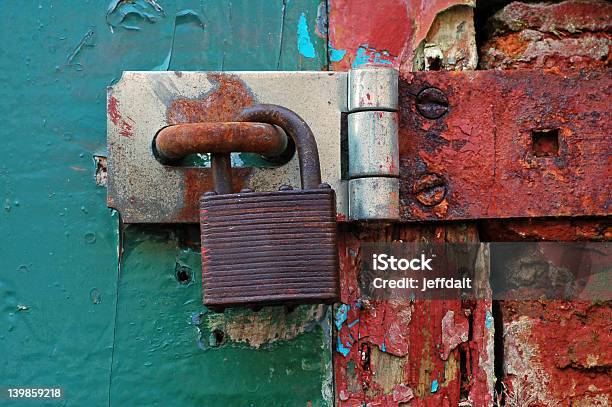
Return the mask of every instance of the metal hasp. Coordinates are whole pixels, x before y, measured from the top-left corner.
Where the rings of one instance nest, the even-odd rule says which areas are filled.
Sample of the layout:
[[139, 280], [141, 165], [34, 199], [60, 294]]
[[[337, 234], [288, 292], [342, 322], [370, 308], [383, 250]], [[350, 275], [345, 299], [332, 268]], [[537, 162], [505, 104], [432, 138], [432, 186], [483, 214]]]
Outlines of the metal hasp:
[[[322, 177], [336, 191], [338, 220], [395, 220], [404, 222], [557, 216], [599, 216], [609, 214], [611, 182], [609, 166], [611, 124], [608, 103], [611, 91], [609, 70], [601, 69], [559, 72], [537, 70], [444, 72], [436, 71], [403, 73], [398, 82], [398, 71], [383, 67], [368, 67], [345, 72], [127, 72], [108, 90], [108, 206], [118, 210], [124, 223], [198, 223], [198, 197], [212, 188], [213, 174], [208, 168], [168, 165], [172, 159], [202, 149], [221, 152], [215, 143], [222, 137], [231, 150], [255, 151], [265, 155], [279, 151], [284, 139], [263, 123], [237, 123], [238, 115], [246, 108], [265, 103], [279, 104], [296, 112], [311, 126], [319, 149]], [[231, 189], [273, 190], [278, 184], [297, 185], [300, 179], [297, 156], [284, 165], [272, 168], [234, 168]], [[343, 179], [342, 117], [348, 115], [348, 180]], [[155, 135], [163, 153], [165, 157], [153, 149]], [[259, 135], [265, 139], [260, 146], [255, 141]], [[605, 180], [594, 184], [589, 179]]]
[[231, 172], [228, 154], [212, 154], [212, 165], [215, 192], [206, 192], [200, 200], [200, 212], [203, 289], [204, 305], [219, 311], [226, 307], [243, 306], [257, 307], [274, 304], [296, 305], [306, 303], [334, 303], [339, 293], [337, 237], [335, 195], [329, 184], [321, 184], [321, 174], [316, 141], [309, 127], [297, 114], [283, 107], [272, 105], [257, 105], [247, 108], [238, 116], [237, 120], [267, 123], [279, 126], [295, 143], [299, 162], [302, 190], [285, 185], [277, 191], [259, 193], [246, 188], [239, 193], [232, 193]]
[[[124, 72], [121, 79], [108, 90], [107, 100], [108, 132], [108, 206], [118, 210], [124, 223], [197, 223], [199, 219], [198, 200], [203, 193], [213, 189], [213, 174], [210, 168], [175, 165], [171, 162], [189, 153], [208, 151], [222, 152], [221, 148], [237, 151], [251, 151], [266, 155], [276, 153], [284, 142], [267, 123], [238, 123], [238, 117], [244, 109], [259, 104], [274, 104], [283, 106], [297, 113], [311, 128], [319, 149], [322, 179], [331, 185], [336, 194], [338, 219], [348, 218], [347, 181], [342, 179], [341, 132], [342, 114], [347, 111], [347, 72]], [[298, 158], [294, 156], [287, 164], [274, 167], [242, 167], [233, 169], [232, 190], [237, 191], [247, 187], [256, 190], [273, 190], [279, 185], [298, 185], [300, 178]], [[265, 139], [261, 144], [255, 141], [260, 136]], [[217, 144], [222, 137], [224, 146]]]
[[349, 103], [348, 127], [349, 163], [349, 220], [398, 220], [400, 216], [399, 205], [399, 161], [398, 138], [398, 71], [392, 68], [378, 67], [351, 70], [348, 77]]

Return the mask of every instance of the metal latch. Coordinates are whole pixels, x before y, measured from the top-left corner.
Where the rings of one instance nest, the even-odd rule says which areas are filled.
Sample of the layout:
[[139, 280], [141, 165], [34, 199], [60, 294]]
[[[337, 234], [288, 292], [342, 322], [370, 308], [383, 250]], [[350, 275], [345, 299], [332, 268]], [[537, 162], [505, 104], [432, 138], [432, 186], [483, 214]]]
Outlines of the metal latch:
[[[253, 123], [232, 123], [241, 110], [256, 104], [277, 104], [296, 112], [312, 128], [319, 150], [322, 179], [337, 192], [337, 220], [374, 219], [399, 219], [399, 165], [397, 136], [398, 74], [393, 68], [373, 67], [342, 72], [125, 72], [120, 81], [108, 89], [108, 206], [118, 210], [126, 223], [198, 223], [198, 199], [205, 191], [212, 190], [213, 181], [210, 168], [174, 165], [172, 160], [191, 153], [219, 150], [219, 145], [212, 146], [221, 139], [227, 151], [247, 151], [274, 155], [283, 149], [285, 140], [269, 125]], [[286, 165], [268, 168], [237, 168], [233, 171], [235, 187], [266, 191], [283, 184], [298, 185], [300, 180], [297, 157], [293, 157]], [[342, 162], [347, 158], [342, 152], [342, 121], [348, 113], [348, 176], [342, 174]], [[166, 142], [169, 131], [176, 142], [159, 150], [153, 144]]]

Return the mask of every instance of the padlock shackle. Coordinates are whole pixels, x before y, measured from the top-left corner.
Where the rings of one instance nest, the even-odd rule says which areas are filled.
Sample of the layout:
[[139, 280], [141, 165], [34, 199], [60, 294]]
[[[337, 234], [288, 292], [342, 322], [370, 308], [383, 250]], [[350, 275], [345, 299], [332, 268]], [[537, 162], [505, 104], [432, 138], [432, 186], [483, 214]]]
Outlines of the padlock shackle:
[[231, 162], [231, 158], [230, 153], [211, 153], [211, 166], [213, 182], [215, 189], [216, 194], [230, 194], [233, 192]]
[[317, 189], [321, 183], [321, 175], [318, 151], [316, 141], [311, 129], [303, 119], [293, 111], [281, 106], [270, 104], [260, 104], [251, 107], [245, 108], [236, 119], [236, 121], [245, 122], [256, 122], [272, 124], [281, 128], [288, 136], [292, 138], [295, 144], [300, 168], [301, 186], [302, 189]]

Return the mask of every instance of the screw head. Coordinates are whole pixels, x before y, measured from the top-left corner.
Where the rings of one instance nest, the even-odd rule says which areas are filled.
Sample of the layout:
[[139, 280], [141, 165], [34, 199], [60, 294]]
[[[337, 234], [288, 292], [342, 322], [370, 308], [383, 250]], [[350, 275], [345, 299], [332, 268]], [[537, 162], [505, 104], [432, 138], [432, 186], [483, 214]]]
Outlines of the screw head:
[[413, 185], [413, 193], [418, 202], [425, 206], [434, 206], [440, 204], [445, 197], [447, 190], [446, 183], [444, 179], [441, 175], [433, 173], [429, 173], [421, 176]]
[[279, 187], [279, 191], [288, 191], [293, 190], [293, 187], [289, 185], [282, 185]]
[[239, 191], [242, 193], [249, 193], [253, 192], [253, 189], [249, 188], [244, 188]]
[[416, 107], [421, 115], [429, 119], [437, 119], [447, 112], [449, 107], [448, 100], [445, 94], [439, 89], [431, 87], [425, 89], [418, 94], [416, 98]]
[[208, 197], [217, 195], [217, 192], [215, 191], [208, 191], [203, 194], [204, 197]]

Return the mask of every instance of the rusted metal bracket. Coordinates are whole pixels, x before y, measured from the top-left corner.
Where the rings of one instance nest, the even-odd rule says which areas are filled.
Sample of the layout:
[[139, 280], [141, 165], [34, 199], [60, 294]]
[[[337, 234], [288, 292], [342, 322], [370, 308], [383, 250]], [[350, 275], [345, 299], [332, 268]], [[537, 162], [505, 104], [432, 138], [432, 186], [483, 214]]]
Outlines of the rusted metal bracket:
[[[125, 223], [194, 223], [198, 221], [197, 199], [213, 186], [210, 169], [164, 165], [152, 152], [153, 139], [160, 129], [170, 125], [184, 125], [185, 135], [199, 125], [234, 137], [232, 150], [247, 148], [257, 132], [269, 138], [261, 153], [279, 148], [283, 141], [268, 127], [254, 128], [220, 122], [233, 122], [244, 108], [260, 103], [280, 104], [298, 113], [311, 126], [319, 148], [322, 178], [336, 191], [338, 220], [380, 219], [410, 221], [559, 216], [609, 216], [611, 182], [610, 165], [610, 70], [561, 73], [530, 70], [512, 71], [414, 72], [399, 78], [399, 87], [394, 86], [392, 69], [372, 68], [349, 73], [343, 72], [249, 72], [223, 73], [185, 72], [127, 72], [108, 92], [108, 131], [109, 157], [108, 206], [119, 210]], [[275, 168], [235, 168], [233, 191], [248, 187], [258, 191], [273, 190], [280, 184], [299, 185], [299, 170], [295, 156], [287, 165]], [[349, 153], [349, 181], [342, 178], [342, 114], [348, 113]], [[191, 143], [185, 142], [177, 155], [198, 150]], [[210, 148], [211, 138], [202, 141]]]
[[540, 70], [437, 72], [413, 72], [399, 79], [400, 125], [399, 129], [401, 214], [402, 221], [450, 220], [496, 218], [571, 216], [610, 216], [612, 181], [612, 127], [610, 118], [611, 82], [610, 69], [557, 72]]

